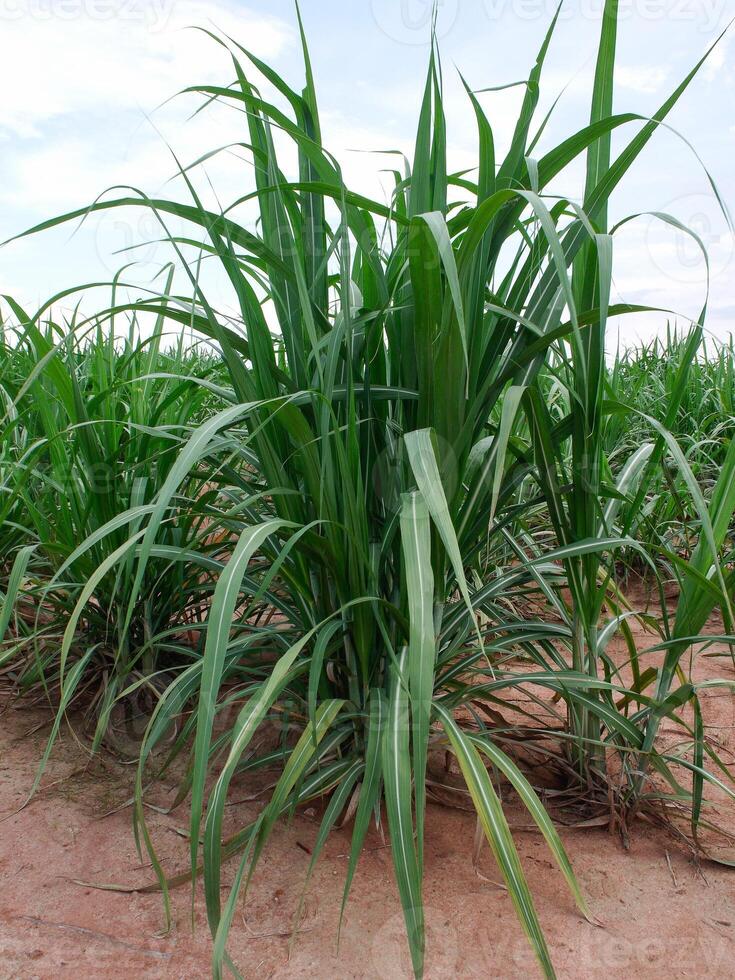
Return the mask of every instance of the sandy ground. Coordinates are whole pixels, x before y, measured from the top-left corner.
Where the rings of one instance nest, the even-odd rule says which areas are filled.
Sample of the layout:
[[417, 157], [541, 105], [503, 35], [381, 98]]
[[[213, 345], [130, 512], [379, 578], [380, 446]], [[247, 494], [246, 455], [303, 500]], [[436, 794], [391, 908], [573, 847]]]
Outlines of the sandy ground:
[[[141, 884], [151, 880], [150, 867], [140, 865], [130, 831], [130, 808], [116, 809], [130, 797], [131, 769], [102, 754], [91, 760], [68, 728], [53, 755], [41, 791], [25, 809], [13, 814], [28, 792], [48, 728], [49, 712], [5, 702], [0, 728], [0, 978], [208, 978], [209, 941], [201, 894], [195, 902], [195, 930], [191, 928], [189, 887], [173, 892], [174, 926], [164, 937], [161, 896], [103, 891], [81, 885], [72, 880]], [[707, 862], [697, 865], [688, 851], [662, 829], [637, 822], [627, 851], [603, 828], [561, 831], [581, 885], [603, 927], [597, 928], [581, 919], [540, 835], [527, 829], [524, 814], [510, 806], [509, 816], [560, 978], [735, 978], [735, 871]], [[357, 872], [337, 951], [336, 932], [350, 829], [336, 831], [330, 838], [308, 889], [298, 938], [290, 942], [319, 815], [309, 809], [277, 829], [233, 926], [229, 949], [244, 978], [410, 978], [409, 963], [388, 845], [372, 829]], [[427, 814], [425, 899], [428, 925], [427, 978], [522, 978], [539, 975], [506, 893], [492, 882], [498, 873], [486, 848], [481, 859], [482, 877], [472, 867], [475, 821], [468, 811], [432, 803]], [[178, 831], [187, 824], [184, 808], [167, 815], [150, 810], [150, 824], [168, 870], [185, 869], [187, 844]], [[706, 695], [705, 723], [726, 757], [735, 746], [733, 695], [714, 691]], [[702, 658], [695, 674], [735, 677], [731, 665]], [[232, 829], [256, 812], [257, 803], [244, 802], [229, 808]], [[733, 813], [718, 800], [718, 816], [734, 828]], [[224, 878], [228, 884], [234, 871], [230, 865]]]

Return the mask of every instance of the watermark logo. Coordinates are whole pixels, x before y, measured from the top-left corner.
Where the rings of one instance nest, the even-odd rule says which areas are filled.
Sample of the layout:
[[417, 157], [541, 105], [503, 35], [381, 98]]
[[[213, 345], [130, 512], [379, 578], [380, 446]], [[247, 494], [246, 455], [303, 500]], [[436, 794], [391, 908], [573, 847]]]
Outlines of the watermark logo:
[[[371, 480], [374, 497], [388, 513], [397, 513], [401, 507], [401, 494], [413, 484], [407, 452], [403, 440], [399, 438], [393, 446], [384, 448], [376, 457], [371, 467]], [[456, 453], [450, 442], [434, 432], [433, 437], [433, 446], [446, 498], [451, 501], [459, 486], [459, 465]]]
[[165, 234], [158, 219], [152, 211], [144, 208], [127, 209], [127, 214], [118, 209], [105, 212], [94, 222], [94, 246], [97, 255], [107, 271], [114, 275], [123, 266], [133, 262], [139, 265], [147, 265], [153, 263], [163, 264], [164, 259], [165, 244], [162, 240]]
[[671, 215], [679, 224], [671, 224], [654, 215], [649, 218], [645, 229], [645, 245], [652, 262], [667, 278], [682, 284], [705, 283], [707, 270], [704, 250], [707, 256], [711, 280], [732, 270], [732, 261], [735, 250], [735, 241], [715, 197], [704, 193], [692, 193], [672, 199], [661, 209], [661, 213]]
[[[370, 948], [370, 975], [383, 980], [412, 980], [414, 975], [412, 967], [404, 915], [399, 911], [390, 917], [374, 935]], [[435, 907], [424, 906], [425, 933], [426, 937], [425, 977], [451, 977], [460, 975], [460, 949], [457, 932], [453, 924], [452, 914], [448, 909], [443, 911]]]
[[376, 24], [385, 35], [398, 43], [408, 45], [425, 45], [430, 41], [432, 24], [436, 9], [436, 32], [438, 39], [449, 33], [455, 24], [459, 9], [459, 0], [369, 0], [373, 18]]

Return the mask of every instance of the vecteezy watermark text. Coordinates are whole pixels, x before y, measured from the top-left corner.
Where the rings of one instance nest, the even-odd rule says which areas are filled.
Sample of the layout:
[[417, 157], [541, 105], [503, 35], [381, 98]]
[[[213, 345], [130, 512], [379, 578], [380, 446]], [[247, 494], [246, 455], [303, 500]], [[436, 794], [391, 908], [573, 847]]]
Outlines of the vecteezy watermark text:
[[[398, 43], [408, 45], [422, 45], [429, 42], [433, 25], [438, 39], [449, 34], [465, 11], [460, 0], [370, 0], [370, 8], [374, 21], [384, 34]], [[618, 0], [618, 22], [636, 21], [642, 24], [684, 23], [705, 34], [711, 34], [721, 25], [727, 11], [727, 0]], [[484, 0], [480, 8], [486, 20], [491, 22], [516, 20], [526, 22], [539, 20], [550, 21], [556, 12], [559, 0]], [[559, 14], [559, 21], [589, 20], [599, 22], [603, 14], [605, 0], [570, 0], [563, 5]], [[482, 15], [478, 16], [478, 8], [472, 8], [477, 28], [481, 27]]]
[[16, 21], [24, 19], [39, 21], [64, 21], [68, 22], [80, 20], [103, 21], [126, 21], [139, 23], [152, 32], [163, 30], [168, 21], [176, 0], [0, 0], [0, 21]]
[[[722, 19], [725, 9], [725, 0], [618, 0], [618, 22], [634, 19], [649, 23], [676, 22], [690, 23], [705, 32], [714, 31]], [[554, 14], [558, 5], [557, 0], [484, 0], [485, 13], [490, 20], [496, 20], [508, 16], [514, 16], [521, 20], [550, 19]], [[560, 21], [578, 19], [600, 21], [606, 0], [575, 0], [562, 6], [559, 16]]]

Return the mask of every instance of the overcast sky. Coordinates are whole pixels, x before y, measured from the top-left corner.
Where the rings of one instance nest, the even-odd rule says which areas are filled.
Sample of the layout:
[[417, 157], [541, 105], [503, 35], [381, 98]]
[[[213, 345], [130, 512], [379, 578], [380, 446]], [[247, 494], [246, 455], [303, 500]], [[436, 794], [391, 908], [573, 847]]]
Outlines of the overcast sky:
[[[7, 238], [53, 214], [84, 205], [111, 184], [131, 184], [150, 192], [178, 193], [167, 182], [175, 172], [167, 142], [187, 162], [217, 146], [244, 138], [236, 114], [218, 110], [187, 120], [195, 104], [187, 97], [156, 107], [187, 84], [231, 81], [232, 69], [223, 49], [189, 25], [222, 29], [272, 64], [298, 88], [303, 82], [293, 6], [286, 0], [0, 0], [0, 79], [4, 96], [0, 109], [0, 238]], [[302, 0], [302, 10], [312, 53], [326, 145], [341, 159], [349, 185], [382, 198], [386, 157], [364, 151], [396, 148], [410, 153], [428, 53], [430, 3], [419, 0]], [[704, 164], [735, 212], [735, 48], [728, 33], [668, 120], [674, 132], [663, 129], [655, 136], [614, 198], [612, 216], [665, 210], [696, 229], [709, 247], [712, 277], [708, 330], [721, 339], [735, 324], [735, 244], [709, 188]], [[456, 75], [456, 65], [476, 90], [526, 78], [553, 11], [552, 0], [439, 0], [439, 30], [445, 78], [451, 164], [471, 167], [476, 153], [473, 122]], [[735, 0], [622, 0], [615, 110], [652, 113], [735, 14]], [[31, 306], [69, 285], [103, 279], [134, 256], [140, 264], [131, 275], [141, 282], [170, 255], [163, 245], [122, 256], [115, 251], [157, 234], [154, 222], [140, 214], [118, 212], [73, 230], [69, 226], [9, 245], [0, 252], [0, 290]], [[615, 299], [677, 309], [683, 322], [698, 315], [704, 296], [704, 265], [684, 235], [643, 216], [615, 236]], [[586, 122], [602, 0], [566, 0], [542, 81], [542, 110], [568, 85], [547, 133], [549, 146]], [[242, 162], [230, 156], [208, 163], [207, 172], [222, 205], [248, 190], [249, 176]], [[521, 89], [483, 96], [501, 150], [508, 143]], [[650, 315], [619, 326], [625, 343], [665, 328], [665, 315]], [[582, 194], [583, 171], [571, 167], [554, 188], [576, 199]]]

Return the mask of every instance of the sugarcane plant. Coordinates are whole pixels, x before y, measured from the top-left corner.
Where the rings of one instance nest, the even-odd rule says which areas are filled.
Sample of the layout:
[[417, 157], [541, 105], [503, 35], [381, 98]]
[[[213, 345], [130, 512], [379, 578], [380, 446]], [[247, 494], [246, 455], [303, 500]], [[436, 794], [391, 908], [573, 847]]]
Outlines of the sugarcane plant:
[[[607, 208], [612, 194], [695, 76], [704, 57], [651, 117], [612, 111], [618, 0], [606, 0], [588, 124], [542, 153], [548, 116], [535, 125], [542, 69], [559, 15], [558, 9], [530, 72], [509, 150], [501, 159], [478, 90], [462, 79], [477, 122], [479, 154], [475, 172], [450, 172], [440, 57], [433, 41], [411, 162], [397, 163], [387, 204], [347, 187], [339, 163], [323, 144], [313, 74], [300, 20], [306, 85], [299, 92], [251, 50], [208, 31], [231, 59], [235, 81], [229, 86], [193, 85], [185, 93], [232, 108], [246, 132], [236, 141], [252, 162], [253, 188], [219, 212], [205, 207], [196, 186], [197, 166], [228, 146], [178, 168], [187, 203], [130, 189], [35, 227], [34, 232], [105, 209], [143, 207], [159, 221], [177, 275], [157, 294], [111, 305], [100, 317], [129, 312], [197, 332], [219, 346], [229, 380], [216, 391], [225, 405], [189, 429], [147, 504], [108, 516], [72, 554], [76, 563], [114, 534], [108, 563], [92, 569], [64, 633], [67, 651], [89, 598], [124, 567], [124, 602], [114, 643], [125, 645], [152, 562], [203, 564], [217, 573], [201, 641], [161, 694], [141, 745], [134, 829], [150, 856], [166, 901], [173, 882], [203, 878], [216, 977], [231, 966], [226, 941], [235, 911], [279, 817], [309, 799], [327, 799], [309, 871], [342, 814], [354, 816], [342, 911], [371, 820], [385, 814], [414, 971], [423, 975], [425, 935], [422, 895], [427, 770], [438, 748], [454, 755], [523, 928], [547, 977], [555, 971], [493, 776], [509, 782], [546, 839], [582, 914], [591, 917], [554, 824], [512, 752], [519, 739], [552, 739], [568, 790], [591, 804], [633, 809], [645, 801], [651, 767], [680, 799], [677, 764], [692, 772], [695, 812], [706, 780], [700, 725], [695, 763], [656, 749], [656, 727], [698, 696], [676, 668], [715, 603], [729, 610], [730, 575], [720, 562], [732, 508], [733, 449], [707, 506], [669, 428], [684, 385], [676, 385], [664, 420], [651, 420], [654, 437], [612, 464], [604, 438], [611, 418], [638, 417], [639, 408], [609, 394], [604, 339], [608, 320], [644, 308], [610, 302], [613, 242]], [[693, 561], [669, 554], [683, 582], [680, 611], [662, 642], [668, 653], [657, 677], [636, 669], [627, 683], [604, 650], [630, 614], [616, 586], [616, 555], [635, 552], [655, 575], [660, 555], [631, 533], [664, 456], [676, 455], [703, 528]], [[155, 751], [190, 704], [194, 704], [169, 754], [191, 753], [179, 800], [190, 795], [190, 872], [170, 880], [159, 862], [145, 815], [143, 793], [160, 766]], [[207, 511], [208, 526], [227, 529], [228, 560], [214, 563], [195, 538], [179, 545], [163, 535], [181, 508], [181, 488], [194, 472], [202, 488], [215, 478], [224, 501]], [[223, 840], [223, 814], [231, 785], [243, 772], [274, 764], [280, 773], [269, 800], [255, 822]], [[498, 724], [510, 691], [543, 688], [553, 722]], [[201, 258], [225, 272], [239, 312], [225, 317], [208, 298]], [[548, 189], [580, 157], [587, 161], [581, 204]], [[257, 753], [257, 735], [287, 702], [289, 727], [275, 749]], [[701, 337], [704, 310], [690, 336], [679, 379], [685, 382]], [[276, 150], [287, 139], [297, 151], [298, 173], [289, 174]], [[233, 885], [222, 902], [222, 864], [240, 854]], [[546, 400], [550, 364], [557, 390], [553, 407]], [[552, 531], [540, 544], [532, 529], [540, 522]], [[611, 134], [627, 139], [613, 160]], [[71, 673], [61, 662], [62, 702]], [[609, 773], [611, 753], [623, 763]], [[529, 597], [545, 614], [527, 611]]]
[[[109, 717], [122, 694], [139, 701], [167, 677], [167, 667], [190, 659], [181, 636], [203, 611], [211, 595], [216, 555], [227, 550], [227, 541], [210, 530], [211, 515], [222, 520], [217, 470], [191, 470], [177, 486], [177, 496], [159, 535], [156, 555], [148, 566], [133, 613], [128, 619], [129, 577], [135, 571], [127, 540], [145, 517], [192, 430], [218, 403], [216, 384], [207, 383], [207, 369], [191, 352], [185, 360], [181, 343], [164, 353], [163, 319], [159, 317], [148, 337], [141, 339], [134, 317], [125, 336], [119, 337], [106, 317], [83, 318], [79, 313], [57, 323], [46, 304], [32, 316], [9, 299], [17, 321], [16, 336], [8, 344], [4, 369], [8, 399], [2, 442], [9, 458], [4, 469], [4, 512], [19, 516], [2, 524], [8, 540], [7, 595], [20, 597], [14, 611], [15, 633], [0, 652], [0, 667], [13, 664], [13, 683], [21, 691], [57, 689], [68, 663], [73, 669], [62, 684], [65, 705], [85, 692], [96, 746], [115, 737]], [[193, 546], [210, 567], [169, 559], [167, 548], [185, 553]], [[4, 638], [11, 617], [11, 603], [5, 602], [0, 637]], [[74, 609], [87, 589], [82, 618]], [[222, 451], [217, 464], [226, 469], [231, 459]]]

